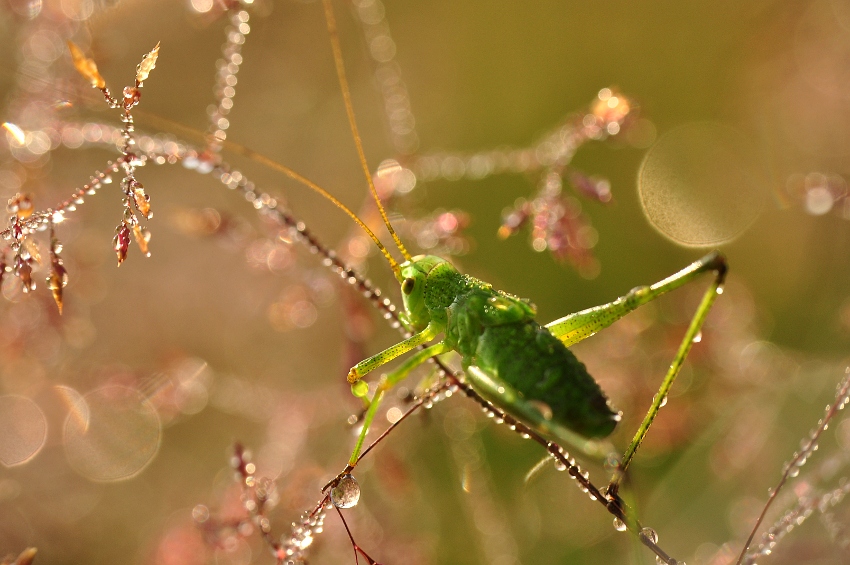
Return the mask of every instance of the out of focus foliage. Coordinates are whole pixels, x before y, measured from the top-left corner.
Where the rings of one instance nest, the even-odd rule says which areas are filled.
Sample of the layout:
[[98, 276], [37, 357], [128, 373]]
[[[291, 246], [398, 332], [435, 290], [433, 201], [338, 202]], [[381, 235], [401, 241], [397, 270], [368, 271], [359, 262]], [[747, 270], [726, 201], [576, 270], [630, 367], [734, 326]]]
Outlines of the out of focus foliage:
[[[257, 527], [244, 525], [245, 510], [230, 462], [236, 440], [253, 452], [254, 473], [275, 499], [267, 514], [272, 535], [290, 537], [290, 525], [319, 500], [321, 486], [344, 466], [355, 435], [348, 418], [363, 409], [343, 378], [349, 366], [399, 339], [395, 330], [284, 226], [262, 215], [270, 195], [321, 240], [396, 299], [397, 286], [385, 264], [342, 213], [304, 188], [221, 143], [223, 136], [308, 176], [374, 222], [346, 120], [320, 4], [307, 1], [133, 0], [5, 0], [0, 6], [0, 122], [0, 201], [14, 200], [5, 228], [58, 204], [97, 183], [97, 195], [73, 197], [55, 233], [60, 249], [42, 232], [17, 248], [4, 239], [0, 325], [0, 556], [38, 547], [37, 563], [273, 563]], [[369, 164], [394, 180], [386, 190], [396, 224], [411, 249], [451, 254], [465, 271], [536, 303], [541, 322], [612, 300], [637, 285], [659, 281], [716, 245], [729, 257], [731, 277], [634, 466], [624, 494], [667, 551], [691, 565], [731, 564], [786, 463], [821, 415], [847, 365], [850, 327], [850, 201], [847, 197], [850, 149], [850, 9], [843, 0], [718, 2], [402, 2], [359, 0], [336, 5], [343, 48]], [[345, 514], [357, 542], [381, 563], [651, 563], [654, 558], [550, 464], [527, 483], [523, 477], [546, 453], [483, 416], [474, 403], [456, 395], [405, 421], [359, 468], [360, 504]], [[635, 313], [574, 349], [625, 417], [610, 441], [622, 451], [648, 406], [703, 290], [698, 283]], [[120, 117], [75, 69], [65, 41], [72, 39], [106, 85], [132, 84], [138, 62], [160, 41], [156, 67], [144, 68], [143, 100], [133, 109], [139, 152], [162, 152], [132, 173], [144, 187], [142, 201], [127, 201], [120, 170], [105, 172], [122, 147]], [[850, 505], [836, 498], [788, 535], [763, 563], [847, 563]], [[839, 414], [808, 463], [778, 499], [767, 524], [788, 509], [847, 483], [850, 421]], [[348, 563], [354, 555], [339, 518], [331, 512], [309, 549], [312, 563]], [[127, 261], [115, 268], [115, 225], [134, 228], [123, 210], [146, 205], [152, 197], [148, 259], [126, 232]], [[376, 428], [398, 418], [426, 370], [405, 384]], [[564, 125], [597, 129], [576, 147], [564, 143]], [[608, 481], [602, 464], [584, 462], [597, 485]], [[231, 163], [240, 176], [212, 168], [218, 155]], [[52, 276], [59, 253], [69, 286]], [[24, 293], [26, 268], [38, 288]], [[53, 303], [57, 285], [64, 313]]]

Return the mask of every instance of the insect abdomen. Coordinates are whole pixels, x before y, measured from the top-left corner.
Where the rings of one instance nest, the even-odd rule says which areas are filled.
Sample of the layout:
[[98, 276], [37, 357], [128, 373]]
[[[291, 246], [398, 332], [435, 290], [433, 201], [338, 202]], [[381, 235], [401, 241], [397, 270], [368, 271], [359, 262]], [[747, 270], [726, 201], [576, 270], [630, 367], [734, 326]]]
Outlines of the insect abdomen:
[[588, 373], [584, 365], [556, 338], [547, 330], [532, 320], [486, 327], [479, 338], [474, 365], [493, 378], [500, 380], [511, 386], [527, 401], [535, 401], [545, 404], [551, 411], [553, 421], [587, 437], [605, 437], [613, 431], [618, 420], [618, 414], [609, 406], [608, 401], [598, 384]]

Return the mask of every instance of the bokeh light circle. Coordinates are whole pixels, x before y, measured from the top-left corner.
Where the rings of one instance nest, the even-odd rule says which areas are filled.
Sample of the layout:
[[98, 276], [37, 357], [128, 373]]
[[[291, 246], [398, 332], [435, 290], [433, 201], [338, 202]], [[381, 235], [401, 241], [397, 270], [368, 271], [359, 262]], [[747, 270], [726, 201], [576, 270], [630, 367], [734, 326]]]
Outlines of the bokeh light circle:
[[58, 394], [66, 406], [68, 410], [69, 417], [73, 417], [77, 419], [79, 426], [83, 429], [87, 429], [90, 417], [88, 404], [82, 394], [70, 387], [62, 385], [55, 385], [54, 389]]
[[639, 197], [646, 217], [659, 232], [675, 242], [688, 247], [711, 247], [732, 241], [747, 229], [759, 215], [765, 199], [767, 183], [760, 159], [746, 137], [734, 128], [713, 122], [696, 122], [679, 127], [662, 136], [645, 155], [638, 176]]
[[14, 395], [0, 396], [0, 464], [6, 467], [21, 465], [31, 460], [41, 450], [45, 443], [47, 435], [47, 421], [44, 413], [38, 405], [30, 399], [22, 396]]
[[153, 459], [158, 451], [161, 439], [162, 425], [156, 409], [142, 394], [132, 388], [115, 385], [106, 385], [83, 396], [87, 409], [87, 419], [71, 413], [66, 419], [63, 432], [64, 446], [68, 463], [81, 475], [95, 482], [112, 482], [132, 478], [142, 471]]

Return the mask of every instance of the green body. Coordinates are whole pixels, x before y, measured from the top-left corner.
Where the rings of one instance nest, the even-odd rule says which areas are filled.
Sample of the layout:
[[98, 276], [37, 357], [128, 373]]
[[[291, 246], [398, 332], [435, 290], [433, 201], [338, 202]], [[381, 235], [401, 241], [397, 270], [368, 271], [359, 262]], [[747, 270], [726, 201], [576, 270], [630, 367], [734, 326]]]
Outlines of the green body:
[[437, 325], [445, 334], [443, 343], [461, 355], [464, 370], [473, 387], [516, 416], [542, 424], [550, 421], [554, 428], [561, 426], [587, 437], [605, 437], [613, 431], [620, 415], [611, 408], [599, 386], [588, 373], [584, 365], [547, 329], [534, 321], [535, 309], [530, 302], [494, 289], [491, 285], [459, 272], [445, 260], [427, 255], [402, 265], [402, 277], [414, 283], [403, 283], [406, 310], [411, 326], [419, 331], [431, 324]]

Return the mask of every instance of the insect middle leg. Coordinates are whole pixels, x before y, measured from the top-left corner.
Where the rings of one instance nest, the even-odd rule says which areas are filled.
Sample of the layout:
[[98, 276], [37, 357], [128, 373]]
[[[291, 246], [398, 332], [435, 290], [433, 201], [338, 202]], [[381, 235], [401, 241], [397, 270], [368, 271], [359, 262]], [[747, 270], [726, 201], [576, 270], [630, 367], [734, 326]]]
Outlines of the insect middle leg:
[[686, 284], [705, 272], [715, 272], [715, 278], [704, 295], [662, 383], [644, 419], [623, 456], [618, 469], [609, 486], [609, 495], [615, 496], [623, 476], [665, 399], [693, 343], [696, 338], [717, 295], [721, 293], [727, 270], [725, 258], [717, 252], [713, 252], [673, 275], [653, 285], [635, 288], [626, 295], [611, 303], [566, 316], [547, 325], [548, 329], [566, 345], [572, 345], [598, 332], [638, 307], [651, 301], [668, 292]]

